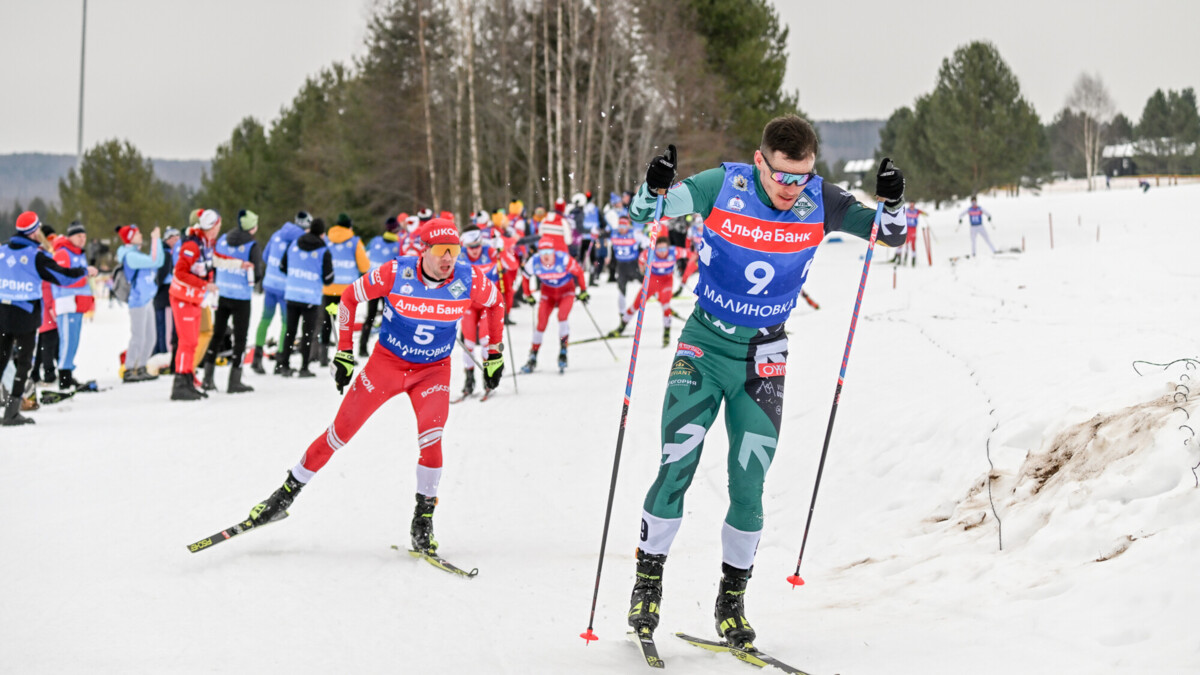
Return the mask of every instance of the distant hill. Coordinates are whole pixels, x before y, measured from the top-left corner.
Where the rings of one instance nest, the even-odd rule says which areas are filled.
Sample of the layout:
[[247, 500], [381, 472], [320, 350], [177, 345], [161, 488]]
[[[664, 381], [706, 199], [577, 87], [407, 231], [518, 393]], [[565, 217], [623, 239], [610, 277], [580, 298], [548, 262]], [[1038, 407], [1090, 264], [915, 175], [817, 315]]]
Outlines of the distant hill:
[[879, 131], [885, 124], [887, 120], [875, 120], [865, 119], [848, 121], [819, 121], [815, 122], [821, 138], [820, 157], [828, 163], [831, 169], [839, 171], [846, 160], [872, 158], [879, 144]]
[[[58, 204], [58, 182], [74, 165], [76, 156], [36, 153], [0, 155], [0, 208], [10, 208], [15, 199], [26, 205], [35, 198], [40, 197], [49, 204]], [[156, 173], [160, 179], [173, 184], [184, 184], [194, 189], [200, 188], [202, 172], [209, 168], [209, 160], [172, 160], [152, 159]]]

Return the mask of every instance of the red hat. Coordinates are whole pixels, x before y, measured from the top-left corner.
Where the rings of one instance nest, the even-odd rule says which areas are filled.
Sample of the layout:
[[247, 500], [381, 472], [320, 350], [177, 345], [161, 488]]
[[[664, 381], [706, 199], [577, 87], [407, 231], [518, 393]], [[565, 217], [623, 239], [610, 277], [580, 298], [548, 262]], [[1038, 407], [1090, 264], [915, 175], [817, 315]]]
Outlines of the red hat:
[[441, 244], [461, 245], [459, 234], [457, 229], [451, 221], [441, 218], [433, 218], [422, 224], [416, 234], [426, 246]]
[[136, 225], [130, 225], [124, 226], [118, 229], [118, 235], [124, 244], [132, 244], [134, 236], [138, 233], [138, 229]]
[[542, 221], [542, 225], [558, 225], [562, 223], [562, 217], [558, 212], [553, 212], [546, 215]]
[[38, 218], [37, 214], [31, 211], [25, 211], [18, 216], [15, 224], [18, 234], [26, 236], [31, 236], [37, 232], [41, 225], [40, 219]]
[[548, 237], [543, 237], [538, 240], [537, 245], [538, 253], [551, 252], [555, 251], [555, 244], [554, 240]]

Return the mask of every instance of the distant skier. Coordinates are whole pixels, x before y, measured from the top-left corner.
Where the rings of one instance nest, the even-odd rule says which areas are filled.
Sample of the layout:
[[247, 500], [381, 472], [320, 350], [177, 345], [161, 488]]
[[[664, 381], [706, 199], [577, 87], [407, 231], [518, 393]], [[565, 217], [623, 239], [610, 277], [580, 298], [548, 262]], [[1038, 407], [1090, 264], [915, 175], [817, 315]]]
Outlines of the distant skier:
[[623, 321], [627, 305], [627, 297], [626, 290], [629, 283], [641, 279], [639, 272], [639, 255], [642, 249], [650, 245], [642, 231], [634, 228], [628, 215], [619, 215], [610, 242], [613, 254], [618, 295], [618, 305], [619, 317]]
[[0, 420], [0, 425], [9, 426], [32, 424], [34, 420], [20, 415], [22, 396], [29, 371], [33, 361], [38, 328], [42, 322], [43, 281], [59, 286], [70, 285], [81, 279], [96, 276], [96, 268], [84, 264], [74, 267], [64, 267], [40, 247], [46, 240], [40, 232], [41, 222], [36, 213], [27, 210], [19, 215], [15, 223], [16, 234], [5, 244], [0, 246], [0, 374], [7, 368], [10, 358], [14, 361], [15, 373], [8, 399], [3, 402], [3, 416]]
[[997, 251], [991, 242], [983, 222], [985, 215], [990, 224], [992, 217], [988, 212], [978, 205], [976, 197], [972, 196], [970, 202], [970, 206], [961, 213], [958, 218], [960, 226], [964, 216], [969, 217], [970, 226], [971, 254], [972, 258], [976, 256], [976, 238], [981, 236], [994, 255]]
[[917, 263], [917, 237], [921, 216], [930, 217], [927, 213], [917, 207], [915, 201], [910, 201], [904, 212], [907, 226], [907, 238], [905, 243], [893, 258], [892, 262], [897, 262], [902, 265], [907, 264], [907, 259], [911, 254], [911, 264], [914, 268]]
[[[661, 305], [663, 314], [663, 347], [669, 346], [672, 311], [670, 304], [673, 294], [674, 274], [677, 262], [686, 257], [687, 253], [683, 248], [670, 245], [670, 239], [666, 234], [659, 234], [653, 250], [643, 250], [638, 259], [639, 274], [644, 276], [646, 265], [650, 266], [649, 284], [645, 293], [646, 301], [655, 296]], [[634, 303], [626, 309], [620, 321], [619, 327], [610, 333], [609, 337], [618, 337], [642, 306], [643, 293], [640, 289], [635, 296]]]
[[[763, 528], [762, 494], [766, 473], [775, 454], [781, 422], [788, 339], [783, 326], [796, 303], [817, 247], [827, 233], [841, 231], [868, 239], [876, 210], [859, 203], [853, 196], [813, 173], [819, 143], [811, 125], [793, 114], [769, 121], [752, 164], [727, 163], [676, 183], [676, 147], [651, 161], [630, 211], [634, 222], [650, 222], [655, 212], [656, 195], [663, 195], [663, 215], [676, 217], [695, 212], [705, 217], [704, 245], [701, 251], [696, 307], [682, 331], [667, 384], [661, 424], [662, 458], [658, 476], [644, 500], [635, 580], [628, 617], [629, 624], [645, 636], [658, 625], [664, 564], [685, 512], [684, 497], [696, 474], [706, 435], [724, 401], [729, 453], [727, 460], [729, 503], [722, 530], [722, 572], [714, 614], [718, 634], [732, 645], [743, 646], [756, 637], [745, 616], [744, 599]], [[905, 242], [905, 223], [901, 211], [904, 181], [901, 172], [886, 158], [878, 170], [876, 193], [886, 202], [877, 240], [884, 246], [897, 246]]]
[[566, 252], [557, 248], [557, 243], [547, 236], [538, 241], [538, 253], [527, 260], [523, 268], [522, 288], [525, 301], [531, 305], [535, 302], [530, 286], [531, 280], [536, 278], [541, 284], [540, 298], [537, 302], [537, 322], [533, 335], [529, 357], [521, 372], [530, 373], [536, 368], [538, 356], [550, 315], [557, 310], [560, 349], [558, 359], [558, 366], [561, 372], [568, 364], [567, 352], [570, 329], [569, 316], [575, 300], [585, 303], [589, 300], [584, 270], [576, 260]]
[[[492, 339], [496, 342], [502, 342], [502, 336], [490, 334], [491, 319], [490, 314], [499, 310], [491, 307], [473, 306], [465, 310], [461, 323], [462, 336], [465, 350], [462, 358], [465, 372], [465, 379], [462, 393], [463, 397], [471, 396], [475, 388], [475, 364], [483, 362], [483, 355], [477, 351], [477, 347], [487, 347]], [[462, 250], [459, 259], [473, 266], [477, 271], [498, 287], [500, 279], [497, 254], [488, 246], [484, 245], [483, 232], [475, 225], [466, 227], [461, 235]]]
[[[455, 225], [445, 219], [431, 219], [420, 228], [419, 235], [426, 248], [420, 257], [402, 257], [386, 264], [353, 282], [341, 295], [338, 313], [338, 350], [330, 366], [339, 392], [350, 385], [331, 425], [311, 443], [299, 462], [289, 472], [282, 486], [251, 510], [251, 519], [263, 524], [281, 518], [301, 490], [329, 460], [334, 452], [350, 442], [359, 429], [383, 404], [400, 393], [407, 393], [416, 417], [419, 458], [416, 473], [416, 506], [410, 530], [412, 550], [435, 554], [438, 544], [433, 537], [432, 519], [442, 472], [442, 434], [448, 417], [451, 355], [461, 316], [469, 307], [500, 307], [499, 291], [480, 271], [459, 259], [460, 241]], [[378, 345], [358, 376], [354, 377], [353, 320], [359, 303], [382, 297], [386, 303]], [[503, 372], [502, 342], [490, 343], [484, 374], [485, 386], [495, 388]], [[502, 310], [489, 316], [489, 335], [500, 336]]]

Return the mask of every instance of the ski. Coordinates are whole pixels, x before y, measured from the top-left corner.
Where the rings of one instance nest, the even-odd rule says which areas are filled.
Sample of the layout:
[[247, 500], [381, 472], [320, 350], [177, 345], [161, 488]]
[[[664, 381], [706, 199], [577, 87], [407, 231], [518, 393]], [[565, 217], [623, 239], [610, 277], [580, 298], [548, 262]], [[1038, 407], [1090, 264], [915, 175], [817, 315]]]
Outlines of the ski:
[[[469, 579], [474, 578], [478, 573], [478, 568], [472, 568], [469, 572], [452, 564], [443, 558], [434, 553], [430, 553], [411, 549], [406, 549], [411, 557], [422, 559], [439, 569], [446, 572]], [[392, 549], [397, 551], [401, 550], [400, 545], [392, 545]]]
[[75, 392], [63, 392], [52, 390], [42, 390], [40, 393], [40, 400], [42, 405], [50, 405], [59, 403], [66, 400], [70, 399], [74, 396]]
[[480, 399], [480, 402], [486, 402], [489, 398], [496, 390], [494, 389], [485, 389], [484, 393]]
[[465, 400], [474, 396], [474, 391], [469, 394], [465, 394], [458, 397], [450, 400], [449, 402], [451, 405], [460, 403]]
[[629, 631], [626, 633], [634, 642], [638, 647], [646, 661], [648, 666], [661, 669], [665, 668], [665, 662], [659, 657], [656, 645], [651, 632], [647, 629], [643, 628], [641, 632]]
[[249, 518], [235, 525], [209, 537], [198, 541], [188, 545], [188, 550], [193, 553], [200, 551], [256, 528], [261, 527], [267, 524], [273, 523], [288, 517], [288, 513], [285, 511], [281, 517], [266, 523], [259, 523]]
[[798, 675], [808, 675], [806, 672], [793, 667], [759, 650], [749, 643], [742, 647], [733, 646], [723, 641], [714, 641], [698, 638], [679, 632], [676, 636], [697, 647], [716, 652], [727, 652], [744, 662], [762, 668], [770, 666], [787, 673]]
[[605, 340], [626, 339], [630, 338], [632, 336], [622, 335], [613, 336], [606, 335], [604, 336], [594, 337], [577, 340], [572, 340], [571, 344], [576, 345]]

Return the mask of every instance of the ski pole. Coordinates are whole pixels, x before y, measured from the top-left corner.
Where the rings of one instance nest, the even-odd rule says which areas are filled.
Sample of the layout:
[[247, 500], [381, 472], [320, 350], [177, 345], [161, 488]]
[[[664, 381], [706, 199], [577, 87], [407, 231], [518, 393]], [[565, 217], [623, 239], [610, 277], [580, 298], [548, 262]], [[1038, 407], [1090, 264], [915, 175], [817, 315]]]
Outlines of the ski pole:
[[[617, 440], [603, 529], [594, 591], [587, 630], [579, 635], [589, 646], [591, 641], [600, 639], [593, 632], [593, 627], [608, 532], [609, 528], [621, 453], [633, 383], [644, 313], [646, 308], [651, 266], [647, 264], [640, 293], [641, 305], [637, 316], [626, 386]], [[653, 225], [651, 229], [652, 240], [656, 237], [663, 209], [664, 199], [663, 195], [658, 195], [656, 203]]]
[[[510, 355], [512, 352], [512, 344], [511, 332], [506, 319], [502, 319], [504, 324], [504, 328], [509, 346]], [[499, 278], [499, 289], [501, 297], [506, 296], [506, 291], [504, 283], [504, 279], [503, 268], [501, 267]], [[515, 364], [511, 369], [514, 386], [514, 393], [519, 394], [519, 390], [517, 384], [516, 369]]]
[[829, 447], [832, 431], [846, 372], [849, 357], [874, 248], [879, 230], [884, 203], [881, 199], [878, 203], [865, 257], [864, 264], [851, 322], [826, 432], [812, 496], [795, 573], [786, 579], [795, 587], [804, 584], [804, 580], [799, 576], [799, 572], [811, 524], [820, 483]]
[[581, 303], [586, 313], [598, 332], [599, 338], [605, 345], [613, 356], [615, 361], [619, 360], [612, 348], [608, 343], [608, 339], [598, 325], [586, 303]]

